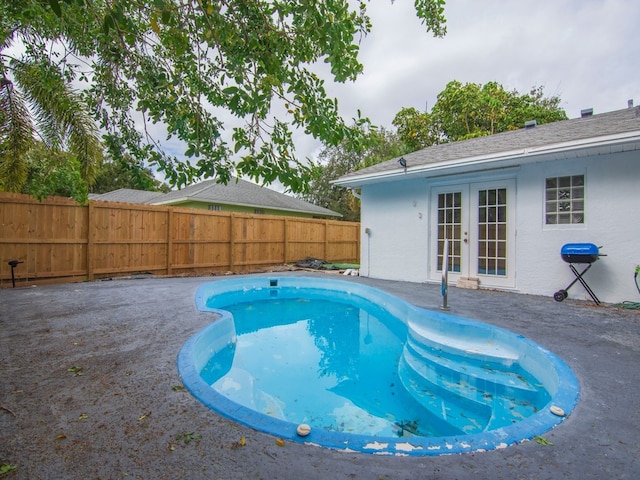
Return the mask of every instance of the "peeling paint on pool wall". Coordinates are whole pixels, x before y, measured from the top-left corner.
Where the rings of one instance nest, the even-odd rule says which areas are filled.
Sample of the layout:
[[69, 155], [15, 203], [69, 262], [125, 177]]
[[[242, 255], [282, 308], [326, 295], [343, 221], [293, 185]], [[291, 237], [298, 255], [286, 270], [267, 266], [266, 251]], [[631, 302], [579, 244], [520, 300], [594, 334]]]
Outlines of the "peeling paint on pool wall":
[[[380, 454], [409, 455], [433, 455], [497, 449], [538, 436], [559, 424], [572, 412], [579, 398], [578, 380], [567, 365], [555, 355], [520, 335], [472, 320], [418, 308], [383, 291], [357, 283], [332, 279], [283, 276], [275, 277], [238, 278], [211, 282], [201, 285], [196, 293], [196, 305], [200, 310], [218, 314], [219, 318], [186, 341], [178, 356], [178, 369], [185, 385], [192, 394], [211, 409], [227, 417], [261, 431], [294, 441], [338, 449]], [[421, 436], [411, 423], [404, 424], [396, 436], [364, 434], [327, 430], [313, 426], [307, 438], [295, 433], [300, 421], [292, 422], [281, 412], [275, 416], [268, 415], [235, 401], [215, 390], [203, 377], [203, 369], [215, 355], [226, 350], [231, 358], [238, 339], [232, 314], [219, 305], [233, 305], [253, 299], [276, 299], [293, 298], [306, 300], [329, 299], [358, 307], [372, 308], [394, 318], [406, 331], [396, 373], [399, 380], [393, 387], [404, 396], [411, 396], [435, 419], [434, 406], [441, 401], [441, 418], [451, 423], [452, 430], [439, 436]], [[514, 423], [501, 420], [490, 407], [483, 406], [485, 395], [512, 398], [513, 392], [524, 396], [513, 405], [504, 402], [503, 410], [515, 409], [526, 413], [527, 403], [539, 400], [540, 390], [545, 391], [544, 403], [534, 407], [530, 413]], [[432, 385], [442, 389], [445, 383], [456, 391], [458, 407], [454, 412], [443, 399], [432, 400]], [[468, 423], [455, 423], [467, 414], [483, 415], [487, 425], [472, 426]], [[465, 372], [442, 374], [442, 369], [452, 368], [451, 362], [463, 362]], [[234, 378], [234, 382], [253, 381], [250, 375]], [[558, 416], [551, 411], [551, 407], [561, 408], [566, 416]], [[437, 368], [428, 367], [427, 360], [439, 362]], [[501, 381], [492, 383], [492, 376], [500, 376]], [[535, 379], [535, 385], [526, 385], [530, 378]], [[507, 377], [501, 376], [503, 372], [510, 372]]]

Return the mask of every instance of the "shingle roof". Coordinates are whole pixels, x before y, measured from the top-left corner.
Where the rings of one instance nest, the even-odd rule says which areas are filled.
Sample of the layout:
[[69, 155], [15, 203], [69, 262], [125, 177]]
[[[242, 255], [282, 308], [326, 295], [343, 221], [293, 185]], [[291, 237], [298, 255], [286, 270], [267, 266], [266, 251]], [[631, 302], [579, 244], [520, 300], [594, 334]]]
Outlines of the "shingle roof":
[[102, 194], [90, 194], [89, 198], [93, 200], [107, 201], [129, 203], [150, 203], [155, 199], [162, 196], [163, 194], [159, 192], [145, 191], [133, 189], [122, 188]]
[[326, 216], [341, 216], [339, 213], [273, 190], [263, 187], [241, 179], [232, 179], [227, 185], [218, 183], [213, 179], [189, 186], [179, 190], [170, 192], [160, 199], [154, 199], [153, 204], [164, 204], [181, 200], [201, 201], [211, 203], [229, 204], [307, 213]]
[[[439, 163], [483, 156], [498, 156], [502, 153], [526, 149], [533, 149], [594, 138], [640, 131], [640, 106], [616, 111], [540, 125], [457, 142], [435, 145], [403, 156], [410, 167], [426, 166]], [[363, 176], [399, 170], [396, 158], [342, 176], [336, 183], [340, 183]]]
[[241, 179], [233, 179], [226, 185], [217, 183], [215, 179], [209, 180], [167, 193], [150, 192], [128, 189], [121, 189], [99, 195], [91, 195], [90, 198], [96, 200], [163, 205], [190, 201], [253, 207], [311, 214], [316, 215], [337, 217], [341, 216], [339, 213], [249, 182]]

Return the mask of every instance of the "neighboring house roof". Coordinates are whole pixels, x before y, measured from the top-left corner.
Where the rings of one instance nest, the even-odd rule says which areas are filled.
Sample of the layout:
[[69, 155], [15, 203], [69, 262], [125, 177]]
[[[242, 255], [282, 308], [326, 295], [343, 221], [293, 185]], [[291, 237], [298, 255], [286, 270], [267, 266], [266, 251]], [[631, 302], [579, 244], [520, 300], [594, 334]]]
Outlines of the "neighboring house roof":
[[342, 216], [339, 213], [255, 184], [241, 179], [233, 179], [227, 184], [221, 184], [212, 179], [164, 194], [153, 192], [140, 192], [151, 194], [147, 200], [141, 195], [141, 201], [136, 201], [133, 192], [137, 190], [121, 189], [106, 194], [90, 197], [96, 200], [102, 200], [152, 204], [157, 205], [176, 205], [188, 202], [199, 202], [213, 204], [232, 205], [292, 212], [297, 212], [315, 215], [337, 217]]
[[640, 149], [640, 107], [632, 107], [623, 110], [533, 126], [468, 140], [435, 145], [403, 156], [407, 165], [406, 169], [399, 166], [397, 158], [352, 172], [339, 178], [334, 183], [353, 188], [361, 185], [394, 179], [423, 177], [454, 173], [462, 173], [484, 169], [513, 166], [531, 161], [536, 161], [571, 158], [586, 155], [601, 154]]
[[158, 192], [147, 191], [132, 189], [123, 188], [102, 194], [89, 194], [89, 199], [94, 200], [130, 203], [138, 203], [142, 204], [147, 203], [151, 203], [156, 198], [161, 197], [165, 194]]

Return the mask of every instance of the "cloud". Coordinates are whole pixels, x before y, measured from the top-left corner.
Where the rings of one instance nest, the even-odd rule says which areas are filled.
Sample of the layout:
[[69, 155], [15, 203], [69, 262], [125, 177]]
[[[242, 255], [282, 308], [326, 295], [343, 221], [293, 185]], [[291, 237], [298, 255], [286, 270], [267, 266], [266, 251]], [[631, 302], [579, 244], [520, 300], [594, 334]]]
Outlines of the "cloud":
[[624, 108], [627, 100], [640, 93], [637, 80], [640, 68], [635, 60], [640, 52], [635, 22], [640, 16], [640, 4], [627, 0], [593, 1], [569, 0], [539, 0], [535, 2], [517, 2], [502, 0], [486, 0], [482, 2], [458, 0], [446, 2], [448, 33], [443, 39], [431, 38], [414, 14], [412, 2], [371, 2], [369, 8], [374, 30], [362, 43], [361, 56], [366, 72], [355, 84], [339, 86], [334, 91], [347, 111], [357, 105], [375, 121], [388, 126], [395, 114], [403, 107], [430, 108], [449, 81], [485, 83], [492, 80], [523, 93], [533, 86], [544, 85], [547, 95], [559, 95], [570, 118], [577, 116], [582, 108], [593, 107], [597, 113]]

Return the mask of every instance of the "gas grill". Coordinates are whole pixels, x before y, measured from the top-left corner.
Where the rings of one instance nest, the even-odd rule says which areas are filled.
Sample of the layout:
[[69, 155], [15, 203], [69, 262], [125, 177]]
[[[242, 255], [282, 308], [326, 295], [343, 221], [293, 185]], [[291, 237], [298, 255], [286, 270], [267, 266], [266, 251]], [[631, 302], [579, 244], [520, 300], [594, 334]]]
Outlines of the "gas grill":
[[[604, 255], [599, 253], [599, 247], [591, 243], [567, 243], [561, 249], [561, 257], [569, 266], [576, 278], [565, 288], [554, 293], [554, 300], [561, 302], [568, 297], [568, 291], [576, 282], [580, 282], [597, 305], [601, 303], [590, 287], [586, 282], [583, 277], [593, 264], [599, 257]], [[585, 264], [587, 265], [580, 273], [577, 269], [574, 264]]]

